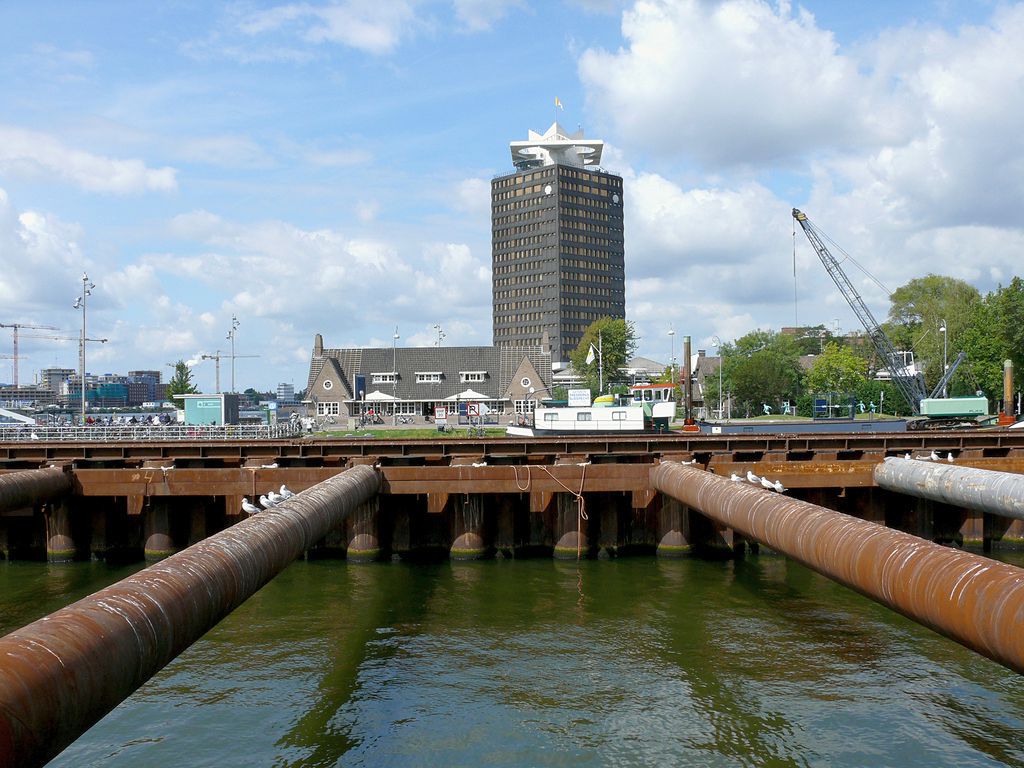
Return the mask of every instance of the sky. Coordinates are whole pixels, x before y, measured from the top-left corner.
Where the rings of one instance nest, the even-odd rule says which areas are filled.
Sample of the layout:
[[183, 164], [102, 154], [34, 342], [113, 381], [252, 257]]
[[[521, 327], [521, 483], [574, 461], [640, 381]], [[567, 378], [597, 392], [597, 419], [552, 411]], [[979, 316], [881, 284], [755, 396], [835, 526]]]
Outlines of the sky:
[[[489, 180], [512, 170], [508, 144], [558, 122], [605, 141], [603, 167], [624, 177], [627, 319], [636, 324], [640, 354], [667, 363], [689, 334], [695, 351], [758, 329], [822, 324], [845, 333], [859, 323], [792, 219], [794, 206], [852, 256], [843, 266], [879, 321], [888, 314], [887, 292], [928, 273], [955, 276], [988, 293], [1024, 269], [1024, 4], [961, 0], [767, 2], [762, 0], [363, 0], [278, 2], [6, 0], [0, 4], [0, 322], [51, 326], [59, 330], [21, 330], [19, 379], [26, 384], [44, 367], [77, 368], [83, 271], [95, 285], [85, 303], [88, 344], [88, 370], [97, 373], [159, 368], [188, 359], [200, 390], [214, 392], [217, 354], [222, 390], [231, 387], [229, 330], [236, 322], [235, 389], [305, 385], [315, 333], [330, 347], [392, 346], [396, 325], [402, 346], [448, 345], [491, 344]], [[12, 331], [0, 328], [0, 381], [11, 381]]]

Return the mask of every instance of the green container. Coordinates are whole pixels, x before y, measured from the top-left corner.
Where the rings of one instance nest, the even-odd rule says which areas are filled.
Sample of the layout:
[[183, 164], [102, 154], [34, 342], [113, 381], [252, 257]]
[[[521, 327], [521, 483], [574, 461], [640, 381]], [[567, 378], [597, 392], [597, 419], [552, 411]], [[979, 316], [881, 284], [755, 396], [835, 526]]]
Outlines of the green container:
[[968, 397], [938, 398], [926, 398], [921, 401], [920, 408], [922, 415], [932, 417], [964, 416], [971, 417], [988, 415], [988, 402], [985, 397], [972, 396]]

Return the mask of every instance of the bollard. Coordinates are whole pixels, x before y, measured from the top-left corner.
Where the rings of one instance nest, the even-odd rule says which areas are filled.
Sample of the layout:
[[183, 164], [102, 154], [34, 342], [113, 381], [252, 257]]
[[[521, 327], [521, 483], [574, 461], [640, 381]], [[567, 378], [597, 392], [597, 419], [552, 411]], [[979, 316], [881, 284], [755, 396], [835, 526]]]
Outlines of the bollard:
[[374, 469], [360, 465], [324, 481], [276, 507], [241, 522], [138, 573], [0, 639], [0, 766], [37, 766], [51, 759], [311, 546], [356, 507], [378, 492], [380, 480]]
[[651, 470], [652, 485], [704, 514], [804, 564], [819, 573], [857, 591], [1019, 673], [1024, 673], [1024, 634], [1019, 629], [1024, 610], [1024, 569], [929, 542], [911, 535], [743, 483], [735, 483], [708, 472], [678, 464], [662, 463]]
[[1024, 520], [1024, 475], [986, 470], [938, 462], [889, 457], [874, 468], [875, 484], [885, 489], [1007, 517]]

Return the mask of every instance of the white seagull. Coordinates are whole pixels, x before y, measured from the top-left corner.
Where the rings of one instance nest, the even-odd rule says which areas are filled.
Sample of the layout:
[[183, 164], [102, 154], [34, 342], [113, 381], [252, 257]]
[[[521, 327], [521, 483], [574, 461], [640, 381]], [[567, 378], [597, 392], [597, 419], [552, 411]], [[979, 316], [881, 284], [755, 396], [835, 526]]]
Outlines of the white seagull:
[[733, 482], [740, 482], [744, 481], [742, 477], [734, 473], [732, 473], [730, 479]]
[[760, 482], [762, 486], [766, 489], [770, 490], [774, 490], [775, 486], [773, 481], [771, 481], [766, 477], [761, 477]]
[[906, 460], [911, 460], [912, 458], [911, 454], [908, 451], [904, 456], [903, 458]]
[[273, 463], [264, 465], [260, 465], [259, 469], [273, 469], [278, 468], [278, 464], [275, 462]]
[[952, 452], [949, 452], [947, 456], [947, 461], [952, 463], [955, 460]]
[[242, 510], [251, 516], [256, 514], [260, 512], [260, 508], [254, 505], [249, 501], [248, 497], [243, 497], [242, 502]]
[[279, 490], [280, 495], [285, 499], [293, 497], [296, 494], [286, 487], [286, 485], [282, 484]]
[[776, 480], [773, 485], [774, 490], [779, 493], [783, 493], [787, 490], [780, 480]]
[[746, 477], [748, 481], [754, 484], [760, 484], [760, 478], [755, 474], [752, 471], [748, 470]]
[[271, 501], [266, 495], [261, 495], [259, 498], [259, 503], [264, 509], [268, 509], [276, 506], [276, 502]]
[[935, 451], [933, 450], [930, 455], [930, 457], [929, 457], [931, 461], [939, 461], [941, 458], [939, 454]]
[[267, 498], [271, 503], [275, 505], [279, 503], [284, 500], [284, 497], [271, 490], [266, 494]]

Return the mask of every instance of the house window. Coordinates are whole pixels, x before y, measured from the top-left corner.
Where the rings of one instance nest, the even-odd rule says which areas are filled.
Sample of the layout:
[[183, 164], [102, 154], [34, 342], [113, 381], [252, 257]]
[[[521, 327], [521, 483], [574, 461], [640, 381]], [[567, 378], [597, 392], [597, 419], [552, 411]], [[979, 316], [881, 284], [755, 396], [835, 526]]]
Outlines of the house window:
[[485, 381], [486, 375], [486, 371], [460, 371], [460, 379], [461, 383], [481, 382]]
[[514, 403], [515, 412], [524, 414], [527, 413], [534, 413], [536, 406], [536, 400], [529, 399], [527, 400], [515, 400]]
[[420, 384], [427, 383], [439, 383], [442, 379], [442, 372], [415, 372], [416, 379], [416, 383]]
[[395, 372], [376, 372], [371, 374], [371, 379], [373, 384], [393, 383], [396, 382], [397, 376]]
[[340, 404], [337, 402], [317, 402], [317, 415], [340, 415]]
[[333, 387], [333, 382], [330, 380], [326, 380], [322, 382], [322, 386], [324, 390], [331, 390]]

